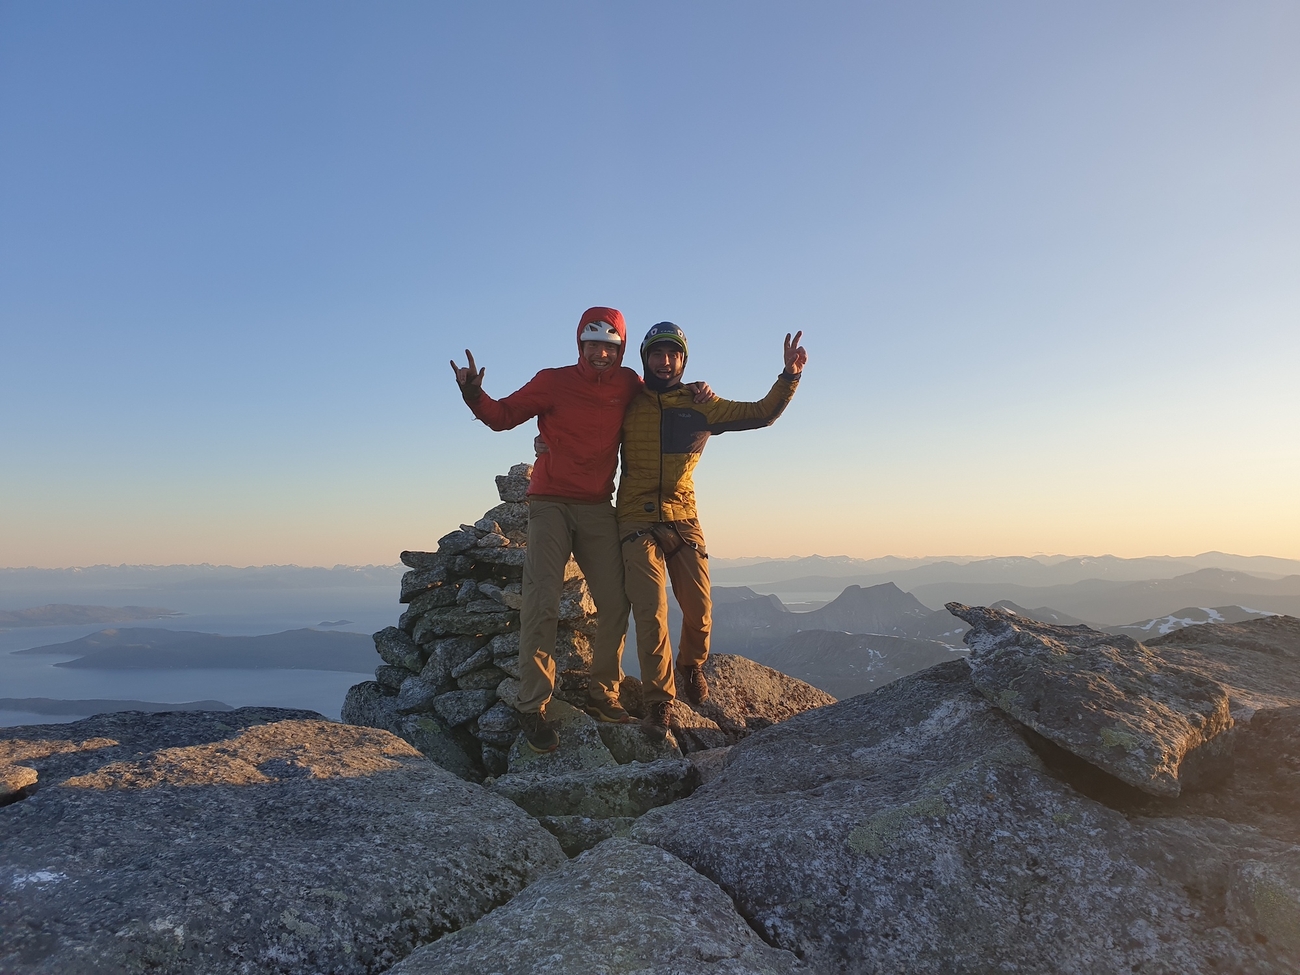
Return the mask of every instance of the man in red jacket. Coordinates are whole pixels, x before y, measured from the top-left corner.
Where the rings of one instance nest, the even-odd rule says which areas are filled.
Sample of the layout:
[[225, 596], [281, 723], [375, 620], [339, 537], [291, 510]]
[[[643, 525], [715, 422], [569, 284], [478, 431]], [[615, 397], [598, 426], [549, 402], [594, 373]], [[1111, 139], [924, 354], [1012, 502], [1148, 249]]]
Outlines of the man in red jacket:
[[[536, 459], [529, 491], [529, 534], [524, 566], [520, 638], [520, 690], [518, 706], [526, 739], [534, 751], [545, 752], [558, 748], [558, 736], [544, 714], [554, 689], [556, 668], [553, 655], [565, 566], [571, 553], [581, 568], [598, 610], [589, 687], [589, 712], [602, 721], [625, 723], [633, 720], [619, 704], [618, 687], [622, 676], [621, 657], [629, 612], [616, 516], [611, 502], [624, 411], [643, 386], [640, 375], [621, 365], [627, 330], [621, 313], [613, 308], [593, 307], [583, 313], [576, 333], [580, 355], [575, 365], [543, 370], [519, 390], [497, 401], [482, 391], [483, 371], [467, 349], [468, 368], [451, 363], [464, 399], [476, 417], [496, 431], [510, 429], [536, 416], [547, 450]], [[696, 392], [703, 401], [714, 398], [706, 386]]]

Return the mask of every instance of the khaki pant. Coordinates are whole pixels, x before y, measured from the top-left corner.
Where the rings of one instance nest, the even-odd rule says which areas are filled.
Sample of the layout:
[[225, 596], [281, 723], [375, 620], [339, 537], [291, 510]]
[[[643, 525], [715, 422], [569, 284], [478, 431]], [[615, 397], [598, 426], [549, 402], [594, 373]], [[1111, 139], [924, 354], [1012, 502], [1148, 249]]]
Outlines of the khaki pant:
[[583, 572], [597, 609], [597, 627], [588, 693], [597, 702], [616, 702], [622, 674], [621, 659], [629, 610], [622, 574], [617, 520], [612, 504], [563, 503], [533, 499], [529, 503], [528, 541], [523, 572], [519, 665], [520, 685], [518, 711], [537, 712], [550, 700], [555, 686], [556, 666], [553, 654], [556, 644], [559, 603], [566, 565], [571, 553]]
[[711, 599], [707, 555], [704, 538], [697, 519], [655, 523], [621, 523], [622, 553], [626, 589], [635, 622], [638, 654], [645, 701], [671, 700], [676, 697], [671, 645], [668, 629], [667, 582], [671, 581], [673, 592], [684, 616], [678, 649], [677, 667], [699, 666], [708, 658], [711, 623]]

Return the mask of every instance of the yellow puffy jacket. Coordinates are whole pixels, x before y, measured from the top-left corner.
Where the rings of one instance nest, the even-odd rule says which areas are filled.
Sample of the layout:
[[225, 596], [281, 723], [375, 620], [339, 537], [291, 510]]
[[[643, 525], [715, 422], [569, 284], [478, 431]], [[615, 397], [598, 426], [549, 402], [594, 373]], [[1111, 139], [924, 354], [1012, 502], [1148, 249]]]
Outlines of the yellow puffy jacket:
[[737, 402], [719, 398], [709, 403], [695, 404], [692, 390], [679, 386], [660, 394], [645, 388], [629, 405], [623, 422], [621, 476], [617, 494], [617, 512], [620, 522], [678, 521], [697, 517], [692, 473], [710, 435], [770, 426], [782, 413], [793, 397], [800, 377], [781, 375], [764, 398], [757, 402]]

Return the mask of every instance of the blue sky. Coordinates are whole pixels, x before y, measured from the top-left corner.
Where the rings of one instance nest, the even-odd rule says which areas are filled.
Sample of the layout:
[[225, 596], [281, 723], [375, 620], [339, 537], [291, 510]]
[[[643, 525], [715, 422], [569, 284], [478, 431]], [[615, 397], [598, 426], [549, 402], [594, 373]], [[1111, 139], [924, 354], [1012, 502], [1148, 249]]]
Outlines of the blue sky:
[[459, 402], [446, 361], [472, 347], [496, 395], [572, 358], [575, 320], [592, 303], [621, 307], [634, 334], [666, 318], [691, 338], [689, 373], [732, 399], [759, 399], [780, 367], [781, 336], [802, 327], [811, 362], [796, 402], [773, 429], [712, 440], [697, 474], [702, 519], [716, 555], [1185, 554], [1212, 549], [1300, 558], [1300, 383], [1300, 7], [1289, 3], [907, 4], [0, 4], [0, 564], [58, 566], [109, 562], [390, 563], [493, 504], [491, 476], [530, 454], [531, 431], [491, 434]]

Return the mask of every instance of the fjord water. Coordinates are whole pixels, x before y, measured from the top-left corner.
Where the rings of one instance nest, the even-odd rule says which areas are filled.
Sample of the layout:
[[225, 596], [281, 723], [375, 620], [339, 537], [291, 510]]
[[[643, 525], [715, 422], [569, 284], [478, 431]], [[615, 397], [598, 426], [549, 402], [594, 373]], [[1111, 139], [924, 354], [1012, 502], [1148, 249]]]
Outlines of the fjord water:
[[[132, 700], [165, 703], [218, 700], [234, 707], [256, 705], [310, 709], [336, 720], [347, 688], [365, 678], [358, 673], [327, 670], [229, 669], [105, 670], [55, 667], [72, 655], [17, 654], [13, 651], [74, 641], [105, 628], [97, 625], [28, 627], [0, 630], [0, 698], [49, 698], [59, 700]], [[0, 608], [18, 609], [50, 603], [115, 606], [136, 605], [163, 607], [184, 614], [173, 618], [133, 621], [122, 626], [194, 631], [232, 636], [269, 634], [344, 620], [350, 621], [331, 630], [368, 634], [393, 623], [402, 609], [398, 602], [397, 571], [391, 580], [366, 579], [355, 584], [314, 587], [230, 587], [210, 588], [161, 586], [157, 588], [9, 587], [0, 596]], [[82, 715], [53, 715], [0, 709], [0, 726], [69, 722]]]

